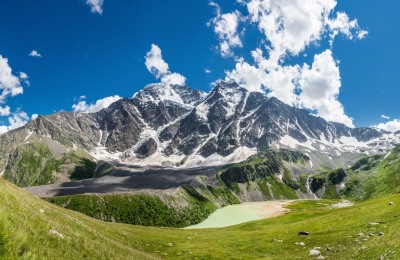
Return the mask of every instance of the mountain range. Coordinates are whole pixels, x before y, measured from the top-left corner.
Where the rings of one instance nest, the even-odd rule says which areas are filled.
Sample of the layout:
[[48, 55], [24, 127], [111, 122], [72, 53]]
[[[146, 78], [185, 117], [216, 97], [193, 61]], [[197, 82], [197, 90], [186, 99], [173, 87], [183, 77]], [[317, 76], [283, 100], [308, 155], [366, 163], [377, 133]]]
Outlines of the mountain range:
[[84, 151], [88, 156], [98, 160], [114, 161], [139, 165], [153, 165], [175, 167], [190, 167], [220, 165], [241, 161], [260, 151], [272, 148], [286, 148], [299, 150], [311, 157], [310, 163], [315, 167], [325, 166], [333, 168], [339, 166], [348, 165], [363, 154], [385, 153], [399, 141], [399, 135], [371, 128], [351, 128], [339, 123], [329, 122], [312, 114], [307, 110], [290, 106], [275, 98], [262, 93], [248, 91], [234, 82], [222, 82], [207, 93], [184, 86], [161, 84], [150, 84], [130, 98], [122, 99], [114, 103], [107, 108], [95, 113], [62, 112], [46, 116], [40, 116], [23, 127], [9, 132], [0, 136], [0, 167], [7, 171], [14, 157], [5, 155], [14, 154], [25, 145], [35, 143], [43, 144], [56, 157], [71, 151]]

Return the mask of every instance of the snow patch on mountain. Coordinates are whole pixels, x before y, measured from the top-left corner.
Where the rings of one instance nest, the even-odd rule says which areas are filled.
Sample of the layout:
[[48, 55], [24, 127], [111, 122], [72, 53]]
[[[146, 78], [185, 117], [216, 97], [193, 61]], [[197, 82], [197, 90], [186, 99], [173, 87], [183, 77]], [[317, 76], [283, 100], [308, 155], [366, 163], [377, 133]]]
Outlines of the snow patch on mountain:
[[224, 157], [218, 154], [214, 154], [207, 158], [204, 158], [204, 157], [200, 155], [196, 155], [194, 156], [182, 166], [186, 167], [210, 166], [215, 166], [233, 163], [243, 161], [247, 159], [249, 157], [256, 154], [257, 153], [257, 149], [253, 148], [243, 147], [239, 147], [233, 152], [229, 155]]
[[144, 89], [134, 94], [132, 98], [136, 98], [142, 104], [165, 102], [169, 102], [183, 106], [189, 108], [193, 108], [201, 99], [205, 97], [206, 93], [199, 91], [193, 90], [184, 86], [172, 85], [162, 83], [148, 84]]
[[289, 148], [294, 150], [300, 147], [306, 148], [310, 150], [316, 150], [315, 146], [314, 148], [313, 146], [313, 142], [310, 140], [304, 141], [306, 142], [301, 142], [292, 137], [288, 135], [284, 135], [279, 141], [279, 144], [289, 147]]
[[225, 104], [226, 112], [226, 119], [230, 118], [231, 116], [235, 114], [237, 106], [239, 105], [242, 98], [247, 96], [244, 89], [240, 89], [228, 87], [221, 87], [219, 91], [222, 96], [221, 101]]

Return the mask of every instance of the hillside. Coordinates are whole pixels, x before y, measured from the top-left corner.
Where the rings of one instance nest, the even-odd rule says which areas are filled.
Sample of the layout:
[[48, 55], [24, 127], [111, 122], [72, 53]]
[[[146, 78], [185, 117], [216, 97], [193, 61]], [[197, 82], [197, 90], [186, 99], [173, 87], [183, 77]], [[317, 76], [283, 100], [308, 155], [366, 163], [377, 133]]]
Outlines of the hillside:
[[[37, 258], [66, 259], [89, 258], [93, 259], [114, 258], [134, 259], [141, 258], [219, 258], [217, 257], [280, 259], [309, 258], [309, 252], [317, 246], [323, 256], [333, 259], [379, 259], [398, 259], [400, 255], [398, 248], [400, 244], [400, 222], [398, 215], [400, 208], [400, 197], [396, 195], [385, 196], [358, 204], [353, 207], [339, 209], [329, 208], [329, 204], [337, 202], [328, 200], [298, 202], [290, 206], [291, 212], [284, 216], [272, 219], [253, 222], [229, 228], [208, 230], [189, 230], [145, 227], [101, 222], [72, 211], [57, 207], [36, 198], [0, 178], [0, 258]], [[311, 232], [309, 236], [297, 236], [300, 230]], [[305, 246], [296, 245], [295, 242], [303, 242]]]
[[400, 145], [398, 145], [385, 155], [378, 155], [366, 156], [358, 160], [350, 167], [346, 169], [341, 168], [334, 170], [326, 170], [310, 176], [310, 185], [311, 191], [321, 198], [348, 198], [354, 200], [365, 200], [389, 194], [396, 194], [400, 192]]

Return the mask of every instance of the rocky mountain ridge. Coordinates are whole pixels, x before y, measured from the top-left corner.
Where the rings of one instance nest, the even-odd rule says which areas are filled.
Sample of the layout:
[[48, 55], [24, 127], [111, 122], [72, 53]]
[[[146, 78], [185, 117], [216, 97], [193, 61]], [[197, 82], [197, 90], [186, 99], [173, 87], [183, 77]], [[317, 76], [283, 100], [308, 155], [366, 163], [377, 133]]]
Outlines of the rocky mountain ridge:
[[289, 106], [273, 97], [268, 97], [263, 93], [250, 92], [233, 82], [220, 82], [209, 94], [183, 86], [159, 84], [149, 85], [129, 99], [122, 99], [96, 113], [85, 113], [63, 112], [47, 116], [40, 116], [23, 127], [0, 136], [0, 165], [0, 169], [8, 164], [6, 155], [20, 146], [33, 141], [44, 142], [49, 146], [53, 153], [62, 153], [66, 151], [81, 149], [91, 154], [95, 159], [145, 165], [175, 166], [188, 167], [223, 164], [241, 161], [262, 150], [270, 148], [287, 148], [302, 151], [311, 158], [310, 165], [316, 167], [324, 166], [331, 167], [342, 166], [364, 154], [384, 153], [399, 141], [399, 135], [371, 128], [350, 128], [338, 123], [328, 122], [322, 118], [311, 115], [309, 111]]

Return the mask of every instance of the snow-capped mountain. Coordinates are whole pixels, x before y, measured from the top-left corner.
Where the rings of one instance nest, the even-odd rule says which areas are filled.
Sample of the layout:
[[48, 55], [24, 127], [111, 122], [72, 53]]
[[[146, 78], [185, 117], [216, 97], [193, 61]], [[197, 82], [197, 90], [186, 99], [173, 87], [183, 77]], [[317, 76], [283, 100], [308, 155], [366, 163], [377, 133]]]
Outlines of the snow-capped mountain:
[[[84, 149], [97, 159], [110, 160], [145, 165], [159, 165], [189, 167], [194, 166], [222, 164], [241, 161], [260, 150], [271, 148], [287, 148], [299, 150], [307, 154], [312, 158], [311, 163], [328, 166], [345, 163], [358, 157], [362, 154], [383, 153], [399, 141], [398, 135], [370, 128], [349, 128], [342, 124], [330, 122], [310, 114], [309, 111], [289, 106], [275, 98], [269, 98], [262, 93], [250, 92], [233, 82], [221, 82], [209, 94], [183, 86], [160, 84], [149, 85], [129, 99], [121, 99], [102, 111], [93, 114], [65, 112], [39, 117], [23, 127], [0, 136], [0, 155], [5, 155], [11, 148], [35, 139], [44, 142], [54, 151], [59, 152], [71, 149]], [[1, 156], [1, 165], [5, 165], [7, 157]]]

